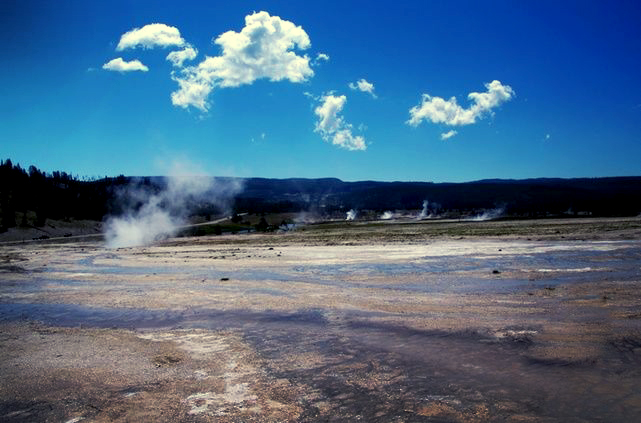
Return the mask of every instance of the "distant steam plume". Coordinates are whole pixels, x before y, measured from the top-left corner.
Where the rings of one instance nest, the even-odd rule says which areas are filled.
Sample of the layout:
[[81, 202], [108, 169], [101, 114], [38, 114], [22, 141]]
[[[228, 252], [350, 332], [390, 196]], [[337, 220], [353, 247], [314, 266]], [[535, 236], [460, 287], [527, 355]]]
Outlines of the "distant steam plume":
[[350, 209], [346, 214], [346, 220], [349, 221], [353, 220], [355, 219], [357, 215], [357, 211], [353, 209]]
[[109, 218], [106, 223], [105, 237], [107, 246], [113, 248], [147, 245], [164, 238], [175, 235], [180, 226], [185, 224], [189, 212], [198, 204], [207, 203], [226, 208], [230, 201], [242, 188], [242, 182], [237, 179], [228, 178], [222, 179], [212, 178], [199, 171], [197, 166], [183, 161], [173, 163], [164, 187], [158, 193], [151, 193], [142, 190], [138, 187], [130, 187], [122, 194], [127, 197], [136, 199], [143, 204], [135, 210], [129, 210], [122, 216]]
[[419, 215], [419, 219], [423, 219], [428, 217], [428, 210], [429, 202], [428, 200], [424, 200], [423, 202], [422, 209]]
[[500, 207], [493, 209], [484, 211], [484, 212], [469, 219], [469, 220], [476, 221], [483, 221], [495, 219], [501, 217], [505, 212], [505, 207]]
[[394, 213], [390, 211], [385, 211], [380, 217], [380, 219], [384, 220], [388, 220], [393, 218], [394, 217]]
[[421, 220], [419, 219], [437, 218], [441, 216], [441, 212], [442, 208], [441, 204], [435, 202], [431, 202], [425, 199], [422, 204], [422, 209], [417, 218], [417, 219]]

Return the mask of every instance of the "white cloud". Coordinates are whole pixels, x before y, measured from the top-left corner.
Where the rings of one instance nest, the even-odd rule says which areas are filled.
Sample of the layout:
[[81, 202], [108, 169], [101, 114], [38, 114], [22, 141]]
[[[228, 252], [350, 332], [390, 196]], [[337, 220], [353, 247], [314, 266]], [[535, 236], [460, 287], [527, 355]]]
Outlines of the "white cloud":
[[446, 140], [450, 138], [451, 138], [457, 134], [457, 131], [455, 130], [451, 130], [447, 132], [441, 134], [441, 140]]
[[357, 90], [368, 93], [374, 98], [378, 98], [374, 92], [374, 85], [366, 80], [362, 78], [355, 83], [352, 83], [354, 82], [348, 84], [349, 88], [353, 90]]
[[169, 47], [174, 46], [181, 47], [186, 44], [185, 40], [182, 38], [178, 29], [161, 23], [155, 23], [146, 25], [141, 28], [135, 28], [122, 35], [116, 49], [118, 52], [130, 48], [141, 47], [147, 49], [158, 47]]
[[204, 111], [208, 110], [209, 105], [206, 100], [213, 88], [213, 85], [209, 79], [194, 77], [187, 79], [178, 78], [172, 74], [172, 79], [179, 84], [179, 89], [171, 94], [172, 105], [179, 106], [185, 108], [192, 106]]
[[413, 126], [417, 126], [424, 120], [429, 120], [435, 123], [441, 123], [452, 126], [466, 125], [474, 123], [500, 104], [511, 99], [514, 95], [514, 91], [510, 86], [502, 85], [500, 81], [496, 80], [484, 85], [488, 91], [481, 93], [473, 92], [468, 95], [468, 99], [473, 103], [470, 107], [466, 109], [458, 105], [455, 96], [447, 100], [440, 97], [433, 97], [427, 94], [423, 94], [422, 100], [421, 104], [410, 109], [410, 118], [406, 123]]
[[307, 91], [306, 91], [302, 93], [304, 94], [303, 95], [308, 98], [315, 101], [319, 101], [320, 99], [320, 97], [315, 96], [315, 95]]
[[550, 138], [550, 134], [546, 134], [545, 139], [545, 140], [549, 140]]
[[318, 53], [316, 56], [316, 57], [313, 62], [314, 65], [318, 65], [322, 62], [325, 61], [325, 62], [330, 60], [330, 56], [324, 53]]
[[172, 62], [174, 66], [178, 67], [182, 67], [184, 61], [188, 60], [192, 60], [196, 58], [198, 52], [194, 47], [188, 46], [182, 50], [170, 52], [165, 59]]
[[316, 125], [315, 132], [319, 132], [324, 140], [345, 149], [352, 150], [366, 150], [365, 138], [361, 136], [354, 136], [352, 133], [352, 125], [345, 122], [341, 114], [341, 112], [347, 100], [345, 95], [337, 96], [328, 94], [321, 97], [322, 104], [315, 108], [315, 113], [319, 119]]
[[180, 73], [175, 73], [172, 77], [179, 85], [179, 89], [171, 94], [172, 104], [185, 108], [192, 106], [204, 111], [208, 109], [207, 97], [215, 87], [236, 87], [247, 84], [252, 84], [255, 80], [264, 78], [273, 81], [288, 80], [295, 83], [305, 81], [314, 75], [308, 55], [299, 56], [292, 50], [297, 49], [304, 50], [310, 47], [311, 43], [306, 32], [299, 26], [263, 11], [245, 17], [245, 26], [240, 32], [230, 31], [221, 34], [215, 41], [222, 49], [222, 56], [207, 57], [198, 65], [184, 68]]
[[146, 72], [149, 70], [148, 67], [143, 64], [138, 60], [133, 60], [128, 62], [123, 60], [121, 57], [119, 57], [104, 64], [102, 68], [106, 70], [113, 71], [123, 72], [140, 71]]

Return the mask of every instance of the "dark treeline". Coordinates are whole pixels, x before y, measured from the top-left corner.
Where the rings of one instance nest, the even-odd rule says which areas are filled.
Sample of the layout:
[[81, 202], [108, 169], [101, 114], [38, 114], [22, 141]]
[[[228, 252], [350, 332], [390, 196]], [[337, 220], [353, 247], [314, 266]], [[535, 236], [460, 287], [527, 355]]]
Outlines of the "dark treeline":
[[[244, 188], [231, 205], [233, 210], [221, 210], [205, 199], [190, 207], [191, 214], [209, 217], [223, 212], [250, 213], [297, 212], [303, 211], [329, 215], [351, 209], [376, 211], [421, 209], [424, 200], [428, 200], [432, 211], [463, 215], [501, 207], [509, 217], [583, 216], [637, 216], [641, 211], [641, 177], [618, 177], [611, 178], [500, 180], [489, 180], [465, 183], [395, 182], [378, 182], [374, 181], [346, 182], [334, 178], [316, 179], [281, 179], [249, 178], [244, 180]], [[99, 221], [110, 215], [119, 215], [140, 206], [150, 194], [157, 193], [165, 187], [166, 179], [161, 177], [136, 178], [121, 176], [91, 180], [81, 179], [64, 172], [45, 173], [34, 166], [25, 169], [8, 159], [0, 162], [0, 230], [16, 226], [43, 226], [46, 219], [65, 220], [89, 219]]]
[[34, 166], [24, 169], [18, 164], [13, 164], [11, 160], [0, 161], [0, 229], [5, 229], [16, 226], [43, 226], [46, 219], [66, 220], [73, 219], [81, 219], [100, 220], [111, 211], [114, 187], [125, 185], [129, 182], [124, 176], [94, 180], [82, 180], [67, 173], [57, 171], [50, 173], [43, 172]]

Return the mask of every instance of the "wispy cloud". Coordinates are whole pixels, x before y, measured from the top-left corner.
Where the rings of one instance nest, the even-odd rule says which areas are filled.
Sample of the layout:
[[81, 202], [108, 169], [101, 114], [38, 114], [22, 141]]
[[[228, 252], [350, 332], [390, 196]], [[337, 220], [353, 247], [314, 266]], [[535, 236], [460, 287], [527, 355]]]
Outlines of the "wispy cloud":
[[182, 67], [183, 63], [188, 60], [194, 60], [197, 56], [198, 52], [194, 47], [188, 46], [182, 50], [170, 52], [165, 59], [169, 61], [175, 66], [178, 67]]
[[170, 47], [174, 46], [179, 47], [186, 45], [185, 40], [181, 37], [180, 32], [177, 28], [160, 23], [152, 23], [139, 28], [135, 28], [123, 34], [117, 46], [116, 50], [121, 51], [126, 49], [140, 47], [148, 49], [156, 47]]
[[111, 71], [117, 71], [122, 73], [126, 72], [139, 71], [146, 72], [149, 70], [148, 67], [143, 64], [138, 60], [126, 61], [119, 57], [106, 63], [102, 67], [103, 69]]
[[328, 54], [322, 53], [318, 53], [315, 58], [313, 62], [313, 65], [318, 65], [322, 62], [326, 62], [330, 60], [330, 56]]
[[374, 92], [374, 84], [373, 84], [362, 78], [361, 79], [356, 82], [357, 83], [352, 82], [348, 84], [349, 88], [353, 90], [358, 90], [362, 92], [369, 93], [373, 98], [377, 98], [376, 94]]
[[307, 55], [301, 56], [295, 53], [295, 49], [305, 50], [311, 46], [310, 39], [302, 27], [263, 11], [245, 17], [245, 26], [240, 32], [228, 31], [217, 37], [215, 41], [222, 49], [222, 56], [208, 57], [196, 66], [187, 67], [173, 74], [172, 78], [179, 84], [179, 89], [171, 94], [173, 105], [186, 108], [191, 106], [206, 112], [209, 107], [207, 99], [214, 87], [236, 87], [252, 83], [258, 79], [267, 79], [271, 81], [287, 80], [295, 83], [307, 81], [314, 73], [310, 66], [310, 60]]
[[468, 94], [468, 98], [473, 104], [468, 108], [464, 108], [458, 105], [456, 98], [452, 97], [448, 100], [438, 97], [433, 97], [427, 94], [423, 94], [421, 104], [411, 108], [409, 112], [411, 117], [406, 123], [412, 126], [417, 126], [425, 120], [428, 120], [434, 123], [442, 123], [451, 126], [469, 125], [474, 123], [502, 103], [510, 100], [515, 95], [514, 91], [510, 86], [501, 84], [499, 80], [495, 80], [485, 85], [487, 91], [482, 93], [474, 92]]
[[446, 140], [451, 138], [457, 134], [458, 132], [455, 130], [451, 130], [447, 132], [441, 134], [441, 140]]
[[352, 135], [352, 125], [346, 122], [342, 116], [341, 113], [347, 99], [345, 95], [337, 96], [331, 94], [327, 94], [321, 97], [322, 104], [315, 108], [314, 112], [318, 116], [315, 131], [319, 133], [324, 140], [345, 149], [352, 150], [366, 150], [366, 145], [364, 137]]

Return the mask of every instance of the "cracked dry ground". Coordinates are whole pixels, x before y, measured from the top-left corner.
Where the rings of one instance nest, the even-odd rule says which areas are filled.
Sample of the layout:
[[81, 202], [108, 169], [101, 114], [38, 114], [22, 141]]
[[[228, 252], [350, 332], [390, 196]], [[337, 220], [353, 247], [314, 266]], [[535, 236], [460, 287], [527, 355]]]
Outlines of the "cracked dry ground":
[[0, 272], [0, 421], [124, 421], [243, 422], [320, 421], [416, 422], [425, 421], [635, 421], [641, 418], [641, 246], [640, 241], [532, 241], [515, 239], [433, 240], [424, 242], [353, 245], [307, 245], [289, 242], [287, 237], [250, 237], [235, 245], [235, 238], [189, 239], [143, 248], [109, 250], [92, 243], [38, 244], [3, 246]]

